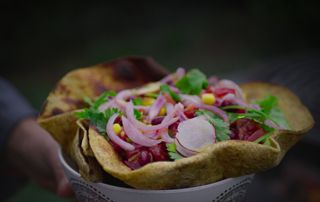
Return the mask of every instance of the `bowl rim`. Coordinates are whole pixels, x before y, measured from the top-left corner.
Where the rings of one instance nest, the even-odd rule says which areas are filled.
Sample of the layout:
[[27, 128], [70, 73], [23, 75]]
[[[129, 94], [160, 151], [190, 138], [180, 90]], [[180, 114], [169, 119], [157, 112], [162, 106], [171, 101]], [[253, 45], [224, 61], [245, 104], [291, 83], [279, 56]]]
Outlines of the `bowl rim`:
[[110, 190], [119, 191], [131, 192], [140, 193], [160, 194], [167, 193], [175, 193], [192, 192], [201, 190], [213, 187], [219, 186], [222, 184], [226, 184], [232, 181], [236, 180], [240, 178], [253, 178], [255, 174], [251, 174], [237, 177], [233, 178], [229, 178], [222, 180], [209, 184], [186, 188], [177, 189], [161, 190], [152, 190], [138, 189], [132, 188], [120, 187], [113, 185], [108, 184], [99, 182], [97, 183], [85, 181], [78, 172], [73, 169], [66, 161], [64, 158], [64, 156], [63, 152], [61, 148], [59, 148], [58, 155], [60, 161], [63, 167], [68, 170], [71, 174], [79, 178], [87, 183], [94, 184], [104, 187]]

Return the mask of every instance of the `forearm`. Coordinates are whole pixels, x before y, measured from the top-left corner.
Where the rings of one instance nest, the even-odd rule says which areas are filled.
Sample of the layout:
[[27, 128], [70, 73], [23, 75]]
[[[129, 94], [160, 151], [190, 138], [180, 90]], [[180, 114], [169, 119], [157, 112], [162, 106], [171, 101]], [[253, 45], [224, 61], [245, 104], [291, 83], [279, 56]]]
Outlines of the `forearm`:
[[0, 77], [0, 134], [0, 155], [3, 151], [7, 143], [9, 135], [11, 134], [15, 126], [24, 119], [36, 115], [36, 112], [28, 103], [17, 91], [13, 86], [12, 86], [5, 80]]

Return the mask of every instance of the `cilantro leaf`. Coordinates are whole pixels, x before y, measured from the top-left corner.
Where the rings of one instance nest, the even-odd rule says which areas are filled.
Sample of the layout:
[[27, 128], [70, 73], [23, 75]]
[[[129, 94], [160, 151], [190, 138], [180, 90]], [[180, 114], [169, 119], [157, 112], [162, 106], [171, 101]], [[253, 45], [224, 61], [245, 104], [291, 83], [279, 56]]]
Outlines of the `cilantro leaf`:
[[111, 116], [116, 113], [120, 113], [119, 109], [115, 108], [109, 108], [102, 112], [98, 110], [100, 105], [108, 101], [109, 97], [117, 95], [116, 94], [116, 93], [112, 91], [106, 91], [97, 98], [94, 102], [89, 98], [84, 98], [85, 102], [89, 104], [91, 106], [88, 108], [86, 108], [79, 112], [76, 112], [75, 115], [80, 119], [86, 119], [90, 121], [90, 124], [94, 125], [100, 133], [105, 134], [106, 132], [105, 128], [108, 121]]
[[226, 140], [229, 140], [230, 138], [229, 134], [231, 133], [229, 129], [229, 124], [225, 122], [218, 116], [212, 112], [207, 110], [197, 110], [196, 113], [197, 116], [201, 116], [201, 115], [205, 116], [210, 123], [215, 127], [216, 135], [216, 141], [218, 142]]
[[182, 159], [183, 157], [179, 154], [178, 154], [176, 150], [176, 146], [175, 143], [167, 143], [166, 146], [170, 159], [175, 160]]
[[206, 88], [208, 86], [208, 82], [206, 77], [203, 73], [196, 69], [192, 69], [183, 77], [175, 83], [175, 86], [180, 89], [181, 92], [186, 94], [199, 95], [202, 89]]
[[92, 104], [91, 107], [96, 110], [98, 109], [100, 105], [106, 102], [107, 102], [109, 97], [113, 97], [117, 94], [113, 91], [106, 91], [100, 95]]
[[142, 118], [142, 114], [138, 109], [134, 109], [134, 113], [135, 117], [137, 120], [141, 120]]
[[164, 93], [168, 93], [172, 98], [174, 101], [179, 102], [180, 100], [180, 96], [172, 91], [168, 85], [166, 84], [162, 84], [160, 87], [160, 91]]
[[263, 113], [267, 114], [268, 118], [274, 122], [274, 123], [283, 128], [288, 129], [290, 128], [286, 119], [284, 115], [278, 105], [278, 98], [274, 96], [268, 96], [264, 98], [264, 99], [256, 101], [256, 105], [257, 103], [260, 107], [262, 112], [265, 112]]
[[143, 102], [141, 97], [137, 97], [132, 100], [133, 104], [133, 105], [137, 106], [138, 105], [142, 105]]
[[100, 133], [105, 134], [106, 132], [105, 128], [108, 121], [111, 116], [116, 113], [120, 113], [119, 109], [115, 108], [109, 108], [104, 111], [105, 112], [100, 112], [97, 110], [92, 109], [94, 108], [87, 108], [83, 110], [75, 113], [78, 118], [81, 119], [86, 119], [90, 121], [90, 124], [96, 126], [97, 129]]

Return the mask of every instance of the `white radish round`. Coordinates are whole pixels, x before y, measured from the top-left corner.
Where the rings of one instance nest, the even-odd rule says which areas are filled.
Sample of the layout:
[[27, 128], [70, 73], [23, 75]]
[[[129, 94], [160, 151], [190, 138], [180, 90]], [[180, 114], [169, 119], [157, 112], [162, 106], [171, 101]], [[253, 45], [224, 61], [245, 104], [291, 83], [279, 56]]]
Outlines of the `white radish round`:
[[191, 119], [189, 119], [180, 123], [178, 127], [178, 131], [176, 137], [180, 144], [187, 149], [194, 151], [199, 151], [199, 149], [207, 145], [211, 144], [215, 142], [215, 130], [213, 126], [203, 117], [199, 116]]

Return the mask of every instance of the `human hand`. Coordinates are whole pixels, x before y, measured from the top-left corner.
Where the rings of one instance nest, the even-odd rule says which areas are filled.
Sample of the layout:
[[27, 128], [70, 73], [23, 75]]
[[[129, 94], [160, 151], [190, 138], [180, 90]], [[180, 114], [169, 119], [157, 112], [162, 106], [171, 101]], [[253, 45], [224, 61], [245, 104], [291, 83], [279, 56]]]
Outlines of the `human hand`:
[[6, 154], [6, 156], [9, 162], [32, 180], [41, 186], [54, 192], [61, 197], [65, 197], [72, 196], [72, 190], [64, 173], [58, 158], [58, 152], [59, 146], [47, 132], [39, 126], [35, 120], [31, 118], [29, 118], [20, 122], [14, 129], [8, 140], [8, 148]]

